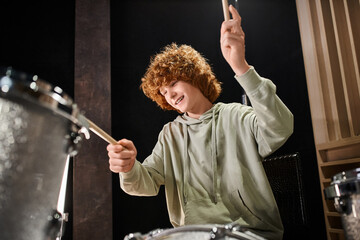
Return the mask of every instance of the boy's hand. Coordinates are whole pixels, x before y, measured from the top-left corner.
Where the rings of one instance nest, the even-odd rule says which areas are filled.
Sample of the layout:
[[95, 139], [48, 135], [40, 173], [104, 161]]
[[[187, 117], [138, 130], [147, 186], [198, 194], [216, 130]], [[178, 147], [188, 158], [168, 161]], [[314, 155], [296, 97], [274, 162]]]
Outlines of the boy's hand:
[[118, 144], [109, 144], [107, 147], [108, 154], [109, 158], [109, 167], [111, 171], [115, 173], [124, 172], [128, 172], [133, 168], [137, 154], [137, 151], [132, 141], [125, 139], [121, 139], [123, 140], [118, 141]]
[[235, 8], [231, 4], [229, 8], [232, 16], [232, 19], [228, 21], [223, 21], [221, 28], [221, 35], [220, 42], [222, 53], [224, 57], [234, 71], [236, 75], [241, 75], [247, 71], [250, 67], [246, 61], [245, 56], [245, 35], [242, 29], [241, 24], [241, 17]]

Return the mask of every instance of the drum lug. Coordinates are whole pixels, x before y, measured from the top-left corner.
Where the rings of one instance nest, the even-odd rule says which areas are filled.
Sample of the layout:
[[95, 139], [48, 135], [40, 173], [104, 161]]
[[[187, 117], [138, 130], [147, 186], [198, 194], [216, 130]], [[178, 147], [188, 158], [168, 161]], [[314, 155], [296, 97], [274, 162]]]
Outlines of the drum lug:
[[82, 140], [84, 136], [86, 140], [90, 138], [89, 127], [89, 123], [87, 122], [85, 117], [81, 114], [80, 114], [76, 104], [73, 104], [73, 111], [72, 113], [73, 123], [71, 123], [70, 132], [66, 137], [68, 141], [65, 151], [71, 156], [75, 156], [78, 152], [78, 150], [81, 140]]
[[225, 229], [227, 229], [229, 231], [240, 231], [241, 227], [239, 224], [235, 223], [230, 223], [226, 225], [225, 224]]
[[149, 233], [149, 237], [151, 238], [151, 237], [155, 236], [160, 233], [164, 231], [161, 229], [156, 229], [154, 230]]
[[348, 206], [351, 206], [351, 201], [349, 204], [349, 199], [339, 197], [341, 198], [334, 198], [334, 205], [336, 209], [339, 213], [345, 213], [346, 215], [350, 214], [352, 210], [351, 207], [349, 208]]
[[244, 230], [239, 224], [235, 223], [231, 223], [221, 227], [213, 227], [210, 233], [210, 239], [221, 240], [226, 239], [226, 236], [230, 235], [233, 233], [237, 232], [241, 232]]
[[210, 233], [210, 239], [216, 239], [214, 240], [224, 239], [225, 235], [225, 234], [228, 230], [229, 229], [217, 227], [213, 227]]
[[131, 233], [127, 235], [124, 239], [125, 240], [144, 240], [144, 239], [141, 234], [142, 233]]
[[67, 143], [65, 146], [65, 152], [69, 154], [71, 156], [75, 156], [78, 152], [78, 148], [81, 140], [82, 140], [81, 136], [77, 132], [71, 131], [66, 137]]
[[49, 238], [50, 239], [55, 239], [60, 240], [63, 235], [64, 229], [64, 223], [68, 221], [68, 213], [60, 214], [57, 210], [53, 210], [52, 214], [49, 215], [47, 221], [48, 219], [48, 223], [46, 229], [45, 228], [46, 234]]

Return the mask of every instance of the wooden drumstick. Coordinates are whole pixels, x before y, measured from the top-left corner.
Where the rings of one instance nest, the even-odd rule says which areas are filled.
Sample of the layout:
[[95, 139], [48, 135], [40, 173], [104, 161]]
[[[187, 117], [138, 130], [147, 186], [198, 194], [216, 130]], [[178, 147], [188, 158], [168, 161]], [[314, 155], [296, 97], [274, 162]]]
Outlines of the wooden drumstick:
[[229, 0], [222, 0], [222, 3], [224, 15], [225, 22], [226, 21], [230, 20], [229, 8], [228, 1]]
[[104, 131], [94, 123], [90, 120], [86, 118], [89, 124], [89, 129], [104, 140], [110, 144], [117, 144], [117, 141]]

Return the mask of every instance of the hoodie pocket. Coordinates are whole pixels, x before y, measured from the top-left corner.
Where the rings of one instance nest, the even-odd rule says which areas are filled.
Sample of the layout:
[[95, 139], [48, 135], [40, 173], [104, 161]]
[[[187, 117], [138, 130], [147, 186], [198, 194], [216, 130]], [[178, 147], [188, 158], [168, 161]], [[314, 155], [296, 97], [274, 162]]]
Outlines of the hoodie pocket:
[[239, 216], [239, 217], [243, 218], [246, 222], [253, 226], [254, 226], [261, 224], [262, 226], [263, 222], [262, 219], [258, 216], [256, 215], [254, 211], [250, 209], [248, 205], [246, 203], [241, 195], [239, 190], [236, 190], [231, 193], [230, 198], [231, 203], [234, 207], [237, 212], [238, 212]]

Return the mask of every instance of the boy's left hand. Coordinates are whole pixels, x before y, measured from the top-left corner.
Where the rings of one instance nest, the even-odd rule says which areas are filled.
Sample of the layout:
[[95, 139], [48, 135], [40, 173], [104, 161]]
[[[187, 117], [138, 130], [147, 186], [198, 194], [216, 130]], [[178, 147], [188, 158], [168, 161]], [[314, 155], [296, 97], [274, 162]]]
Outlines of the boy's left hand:
[[241, 17], [235, 8], [231, 4], [229, 8], [232, 16], [232, 19], [228, 21], [223, 21], [221, 28], [221, 33], [220, 44], [223, 56], [232, 68], [236, 75], [241, 75], [247, 71], [250, 67], [246, 61], [245, 56], [245, 35], [242, 29], [241, 24]]

